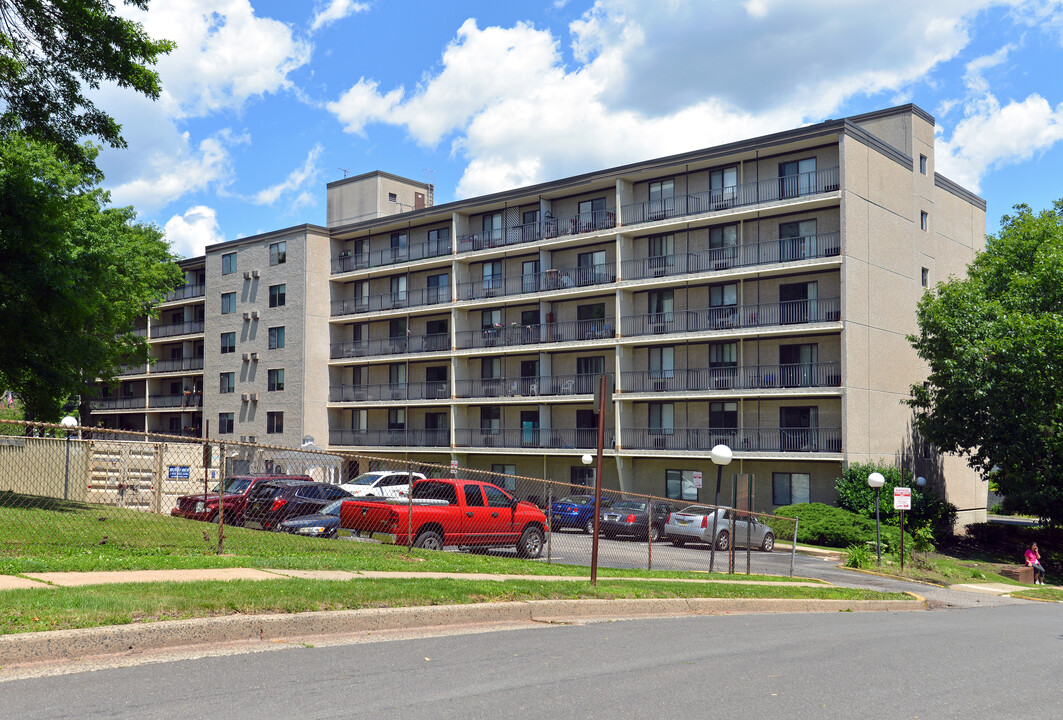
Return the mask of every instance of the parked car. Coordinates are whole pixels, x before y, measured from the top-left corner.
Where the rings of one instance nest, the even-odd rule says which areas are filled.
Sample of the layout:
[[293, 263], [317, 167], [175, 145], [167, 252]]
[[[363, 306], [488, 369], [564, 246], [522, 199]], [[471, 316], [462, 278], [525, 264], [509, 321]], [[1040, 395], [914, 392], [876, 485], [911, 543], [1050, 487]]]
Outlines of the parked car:
[[362, 473], [349, 483], [339, 485], [353, 496], [360, 497], [399, 497], [404, 496], [409, 492], [410, 476], [414, 481], [426, 479], [422, 473], [410, 473], [406, 471], [395, 471], [385, 470]]
[[[579, 529], [588, 534], [593, 533], [595, 505], [593, 493], [565, 496], [551, 505], [550, 521], [552, 531], [558, 531], [565, 528]], [[601, 499], [601, 509], [612, 507], [613, 499], [603, 495]]]
[[350, 493], [335, 485], [321, 482], [286, 480], [275, 480], [258, 485], [251, 493], [247, 501], [244, 516], [244, 526], [253, 529], [276, 530], [281, 522], [291, 518], [317, 513], [334, 501], [351, 497]]
[[[743, 512], [737, 512], [732, 508], [720, 508], [715, 540], [717, 549], [724, 550], [729, 549], [732, 514], [735, 522], [735, 546], [745, 547], [748, 535], [750, 547], [756, 547], [769, 552], [773, 550], [775, 538], [771, 528], [756, 518]], [[665, 526], [665, 534], [674, 546], [681, 547], [688, 542], [699, 542], [708, 543], [712, 541], [714, 508], [697, 505], [691, 505], [678, 512], [674, 512], [669, 515]]]
[[463, 546], [474, 548], [515, 547], [522, 558], [538, 558], [545, 543], [546, 516], [530, 502], [517, 500], [504, 490], [490, 483], [456, 479], [428, 479], [415, 482], [409, 499], [349, 499], [342, 503], [339, 535], [369, 537], [387, 543], [437, 550], [450, 546]]
[[207, 494], [202, 493], [180, 496], [177, 500], [177, 506], [170, 511], [172, 516], [217, 523], [221, 519], [218, 513], [219, 495], [224, 484], [224, 519], [226, 525], [239, 525], [242, 521], [246, 502], [253, 488], [265, 482], [277, 480], [288, 480], [311, 481], [311, 477], [277, 474], [245, 474], [226, 477], [223, 483], [219, 483]]
[[[674, 507], [667, 503], [657, 502], [653, 503], [643, 500], [619, 500], [600, 514], [599, 527], [601, 535], [608, 538], [614, 538], [622, 536], [633, 536], [637, 539], [657, 541], [661, 538], [669, 514], [675, 511]], [[652, 525], [648, 522], [652, 510], [653, 519]]]
[[339, 499], [328, 504], [317, 513], [295, 517], [281, 522], [277, 527], [277, 531], [311, 537], [330, 538], [335, 537], [339, 522], [340, 508], [344, 499]]

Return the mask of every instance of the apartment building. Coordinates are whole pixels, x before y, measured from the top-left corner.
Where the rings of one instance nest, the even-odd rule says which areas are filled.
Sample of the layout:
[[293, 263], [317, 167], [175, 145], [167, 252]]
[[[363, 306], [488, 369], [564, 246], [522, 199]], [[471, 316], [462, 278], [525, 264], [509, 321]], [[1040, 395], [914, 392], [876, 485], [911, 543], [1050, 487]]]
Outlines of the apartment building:
[[[960, 274], [984, 245], [985, 202], [934, 171], [934, 119], [918, 107], [907, 105], [724, 145], [436, 206], [430, 185], [377, 171], [328, 184], [327, 228], [305, 226], [212, 246], [185, 271], [205, 273], [204, 294], [164, 304], [162, 326], [175, 325], [178, 311], [204, 328], [197, 341], [204, 372], [168, 380], [154, 369], [122, 379], [149, 402], [156, 383], [202, 380], [202, 416], [231, 436], [291, 442], [306, 433], [336, 449], [589, 483], [594, 473], [579, 459], [596, 445], [593, 381], [601, 372], [613, 374], [616, 392], [606, 414], [604, 486], [691, 501], [711, 499], [693, 477], [714, 475], [707, 453], [716, 443], [731, 446], [735, 459], [725, 472], [753, 474], [757, 510], [803, 501], [833, 502], [835, 481], [847, 463], [881, 460], [905, 465], [956, 504], [965, 523], [985, 517], [986, 487], [961, 459], [941, 454], [918, 438], [903, 399], [928, 372], [904, 338], [915, 330], [915, 305], [937, 280]], [[164, 359], [176, 347], [148, 330], [154, 358]], [[123, 422], [140, 416], [110, 407], [101, 412]], [[274, 328], [283, 328], [285, 347], [274, 348]], [[276, 243], [286, 244], [285, 262], [274, 262]], [[179, 351], [197, 353], [194, 334]], [[284, 304], [274, 304], [277, 285], [284, 287]], [[159, 411], [159, 421], [174, 424], [174, 415]], [[283, 370], [283, 390], [277, 390], [275, 370]]]

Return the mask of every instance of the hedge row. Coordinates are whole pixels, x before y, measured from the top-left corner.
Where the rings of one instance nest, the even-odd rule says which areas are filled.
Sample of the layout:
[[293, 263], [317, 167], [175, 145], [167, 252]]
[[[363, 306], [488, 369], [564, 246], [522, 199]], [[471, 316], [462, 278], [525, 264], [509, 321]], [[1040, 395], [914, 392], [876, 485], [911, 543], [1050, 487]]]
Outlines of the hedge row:
[[[846, 549], [849, 545], [876, 541], [876, 522], [842, 509], [820, 503], [807, 503], [780, 507], [774, 511], [774, 515], [799, 519], [797, 538], [799, 543]], [[883, 524], [881, 528], [883, 547], [898, 547], [900, 538], [899, 528]], [[792, 538], [793, 525], [783, 520], [767, 519], [779, 539]], [[911, 534], [905, 532], [905, 544], [912, 542]]]

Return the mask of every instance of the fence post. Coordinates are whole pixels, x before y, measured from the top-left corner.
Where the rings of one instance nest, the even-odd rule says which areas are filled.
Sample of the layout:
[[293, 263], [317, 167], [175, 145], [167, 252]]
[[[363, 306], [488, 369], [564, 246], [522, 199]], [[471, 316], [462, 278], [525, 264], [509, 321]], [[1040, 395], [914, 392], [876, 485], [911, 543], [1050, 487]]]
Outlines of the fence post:
[[[548, 565], [552, 563], [552, 539], [553, 533], [552, 510], [552, 485], [547, 485], [548, 497], [547, 501], [548, 505], [547, 513], [548, 521], [547, 544], [547, 561]], [[545, 477], [543, 481], [547, 481]]]
[[746, 554], [747, 565], [746, 570], [747, 575], [751, 575], [751, 538], [753, 515], [752, 507], [753, 499], [753, 474], [748, 472], [747, 477], [747, 531]]
[[223, 442], [219, 446], [219, 455], [221, 459], [222, 470], [219, 474], [219, 496], [218, 519], [218, 548], [217, 555], [223, 555], [224, 533], [224, 506], [225, 474], [224, 470], [225, 462], [225, 447]]
[[156, 461], [156, 477], [154, 498], [153, 505], [153, 512], [160, 514], [162, 510], [163, 489], [165, 480], [164, 471], [164, 465], [165, 443], [156, 443], [157, 460]]
[[408, 489], [407, 493], [408, 501], [408, 511], [407, 534], [406, 553], [408, 557], [412, 550], [413, 545], [412, 530], [412, 497], [414, 481], [412, 467], [412, 461], [408, 460], [407, 467]]
[[796, 552], [797, 536], [797, 531], [799, 522], [799, 518], [795, 518], [795, 523], [793, 537], [791, 547], [790, 574], [791, 579], [793, 576], [794, 561]]
[[652, 570], [652, 548], [653, 542], [652, 538], [654, 519], [653, 503], [651, 498], [647, 497], [647, 507], [648, 529], [647, 539], [648, 543], [648, 570]]

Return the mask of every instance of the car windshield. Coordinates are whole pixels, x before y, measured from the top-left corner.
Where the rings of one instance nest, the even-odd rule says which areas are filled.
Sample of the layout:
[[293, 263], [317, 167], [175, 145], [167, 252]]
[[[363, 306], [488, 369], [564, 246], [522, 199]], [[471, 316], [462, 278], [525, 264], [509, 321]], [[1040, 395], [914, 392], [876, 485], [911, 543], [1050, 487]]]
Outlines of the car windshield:
[[327, 515], [339, 516], [343, 500], [342, 499], [333, 502], [323, 508], [319, 513]]
[[376, 483], [383, 475], [383, 473], [375, 472], [368, 473], [364, 473], [355, 478], [350, 484], [355, 485], [370, 486]]
[[594, 500], [593, 496], [585, 495], [574, 495], [562, 498], [558, 502], [562, 503], [579, 505], [583, 505], [593, 501]]
[[[225, 493], [231, 493], [240, 494], [244, 492], [250, 484], [250, 479], [244, 478], [231, 477], [226, 479], [225, 484]], [[220, 483], [214, 487], [211, 492], [218, 493], [221, 489], [221, 485]]]
[[713, 511], [711, 507], [693, 505], [686, 507], [680, 511], [680, 514], [697, 515], [711, 515]]
[[616, 510], [629, 510], [639, 512], [645, 512], [647, 507], [646, 502], [628, 501], [619, 501], [613, 504], [611, 509]]

